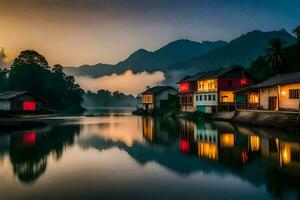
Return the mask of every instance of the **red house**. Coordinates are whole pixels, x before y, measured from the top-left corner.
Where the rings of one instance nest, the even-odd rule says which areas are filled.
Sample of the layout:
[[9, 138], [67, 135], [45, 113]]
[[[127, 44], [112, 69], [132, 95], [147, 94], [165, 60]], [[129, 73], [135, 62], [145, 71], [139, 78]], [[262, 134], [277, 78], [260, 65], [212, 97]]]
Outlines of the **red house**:
[[181, 80], [178, 84], [179, 84], [180, 101], [181, 107], [181, 111], [184, 112], [192, 112], [196, 111], [196, 107], [195, 107], [193, 98], [194, 94], [197, 90], [197, 82], [198, 78], [202, 76], [203, 72], [202, 72], [192, 76], [187, 76]]
[[45, 102], [44, 100], [26, 91], [5, 91], [7, 92], [0, 93], [0, 111], [5, 112], [38, 112], [44, 110]]
[[[182, 92], [180, 89], [180, 96], [184, 99], [181, 99], [181, 106], [183, 112], [189, 112], [198, 111], [206, 113], [210, 113], [214, 112], [218, 109], [224, 108], [229, 109], [234, 107], [235, 98], [234, 93], [238, 89], [252, 85], [254, 83], [254, 79], [243, 68], [237, 67], [231, 67], [212, 71], [202, 72], [190, 77], [188, 77], [182, 80], [179, 87], [183, 89]], [[189, 95], [188, 103], [184, 97]], [[188, 87], [185, 83], [189, 83]], [[184, 90], [187, 88], [188, 90]]]

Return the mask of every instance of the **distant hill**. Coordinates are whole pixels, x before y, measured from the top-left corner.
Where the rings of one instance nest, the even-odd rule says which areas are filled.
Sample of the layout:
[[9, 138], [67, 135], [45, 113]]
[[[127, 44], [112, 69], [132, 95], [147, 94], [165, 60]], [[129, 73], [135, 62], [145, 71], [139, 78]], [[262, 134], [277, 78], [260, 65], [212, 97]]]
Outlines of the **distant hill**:
[[180, 78], [188, 74], [200, 71], [215, 69], [232, 65], [242, 65], [247, 67], [259, 56], [264, 55], [266, 49], [271, 38], [279, 38], [285, 41], [287, 46], [296, 42], [296, 38], [289, 34], [286, 30], [282, 29], [283, 30], [265, 32], [257, 30], [246, 33], [228, 43], [223, 41], [209, 42], [211, 41], [197, 42], [186, 40], [179, 40], [172, 42], [161, 48], [153, 52], [148, 51], [144, 49], [140, 49], [133, 53], [125, 60], [115, 65], [102, 64], [92, 65], [86, 65], [76, 68], [65, 68], [66, 73], [73, 75], [84, 75], [94, 77], [100, 77], [106, 75], [110, 75], [114, 73], [122, 73], [128, 70], [132, 70], [134, 73], [145, 71], [151, 72], [159, 70], [166, 72], [166, 83], [173, 84]]
[[79, 67], [64, 67], [65, 74], [66, 73], [70, 75], [77, 76], [77, 75], [86, 76], [98, 77], [114, 73], [114, 65], [105, 64], [99, 63], [100, 64], [92, 65], [83, 65]]
[[228, 44], [220, 48], [214, 50], [208, 53], [197, 58], [184, 61], [169, 66], [169, 70], [194, 69], [195, 71], [199, 71], [227, 66], [234, 65], [242, 65], [248, 67], [254, 59], [255, 60], [258, 56], [264, 55], [270, 39], [275, 38], [279, 38], [285, 41], [287, 46], [292, 44], [296, 42], [296, 38], [289, 34], [286, 30], [282, 29], [283, 30], [277, 31], [265, 32], [257, 30], [244, 34], [228, 43]]
[[134, 72], [149, 71], [153, 71], [167, 69], [169, 65], [176, 64], [174, 63], [186, 60], [196, 58], [209, 52], [213, 50], [221, 47], [227, 44], [226, 42], [222, 41], [211, 42], [209, 41], [197, 42], [184, 39], [185, 40], [179, 40], [172, 42], [161, 48], [153, 52], [148, 51], [144, 49], [140, 49], [132, 54], [125, 60], [115, 65], [102, 64], [102, 63], [95, 65], [87, 65], [81, 66], [77, 68], [71, 67], [66, 67], [65, 72], [72, 75], [88, 75], [94, 77], [99, 77], [105, 75], [109, 75], [113, 73], [122, 73], [128, 70], [132, 70]]

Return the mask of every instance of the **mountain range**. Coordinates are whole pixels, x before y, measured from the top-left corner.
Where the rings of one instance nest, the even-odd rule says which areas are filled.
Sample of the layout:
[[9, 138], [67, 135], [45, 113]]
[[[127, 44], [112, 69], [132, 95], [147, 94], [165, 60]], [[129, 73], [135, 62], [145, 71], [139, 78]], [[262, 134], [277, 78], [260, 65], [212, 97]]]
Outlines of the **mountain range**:
[[242, 65], [247, 67], [259, 56], [264, 55], [265, 51], [268, 46], [269, 39], [278, 38], [285, 41], [287, 46], [297, 41], [296, 38], [284, 29], [281, 30], [265, 32], [258, 30], [252, 31], [242, 35], [235, 39], [229, 42], [221, 41], [208, 41], [198, 42], [185, 39], [174, 41], [153, 52], [144, 49], [140, 49], [131, 54], [128, 58], [115, 65], [104, 64], [100, 63], [95, 65], [85, 65], [78, 67], [65, 67], [64, 69], [67, 74], [78, 76], [89, 76], [94, 78], [115, 73], [119, 74], [131, 69], [135, 73], [144, 71], [151, 72], [160, 70], [166, 73], [167, 81], [169, 83], [173, 83], [178, 80], [173, 80], [176, 75], [184, 76], [188, 74], [200, 71], [210, 70], [233, 65]]

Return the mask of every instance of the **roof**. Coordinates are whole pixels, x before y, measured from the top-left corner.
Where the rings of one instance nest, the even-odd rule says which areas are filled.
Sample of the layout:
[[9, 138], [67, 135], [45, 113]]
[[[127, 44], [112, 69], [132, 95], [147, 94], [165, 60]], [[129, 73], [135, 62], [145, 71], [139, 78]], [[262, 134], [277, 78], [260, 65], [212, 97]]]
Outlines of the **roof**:
[[257, 88], [268, 87], [279, 85], [283, 85], [296, 83], [300, 83], [300, 72], [294, 72], [296, 73], [292, 73], [280, 74], [270, 78], [254, 86]]
[[0, 94], [0, 100], [7, 100], [11, 99], [27, 94], [33, 96], [38, 99], [42, 101], [44, 101], [44, 100], [38, 97], [37, 97], [29, 92], [25, 91], [6, 91], [1, 93]]
[[150, 93], [152, 94], [156, 94], [161, 92], [167, 89], [171, 89], [177, 91], [174, 87], [168, 86], [156, 86], [151, 88], [150, 88], [143, 92], [142, 94]]
[[279, 74], [264, 81], [258, 84], [239, 90], [236, 92], [241, 92], [257, 90], [260, 88], [264, 88], [271, 87], [279, 85], [284, 85], [296, 83], [300, 83], [300, 72], [297, 72], [293, 73]]
[[11, 99], [16, 97], [21, 96], [27, 93], [26, 91], [6, 91], [2, 93], [0, 93], [0, 99], [2, 100], [6, 100]]
[[239, 67], [226, 67], [228, 68], [224, 68], [216, 70], [203, 72], [200, 72], [192, 76], [187, 76], [180, 81], [181, 82], [194, 81], [201, 80], [214, 79], [218, 78], [231, 71], [237, 69], [242, 69]]

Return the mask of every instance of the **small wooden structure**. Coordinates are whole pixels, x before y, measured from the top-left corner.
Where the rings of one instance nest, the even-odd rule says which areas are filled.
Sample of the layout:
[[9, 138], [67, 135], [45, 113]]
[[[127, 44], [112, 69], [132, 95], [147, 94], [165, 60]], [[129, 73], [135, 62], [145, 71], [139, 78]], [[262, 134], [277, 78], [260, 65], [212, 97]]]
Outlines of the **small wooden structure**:
[[45, 102], [44, 100], [26, 91], [8, 91], [0, 93], [0, 112], [16, 112], [20, 113], [25, 112], [39, 112], [43, 110], [44, 110]]
[[160, 108], [164, 102], [165, 101], [169, 99], [169, 95], [174, 95], [178, 94], [178, 91], [174, 88], [170, 86], [158, 86], [150, 88], [149, 88], [145, 91], [142, 94], [142, 101], [143, 109], [151, 112], [152, 111], [155, 109], [160, 109]]

